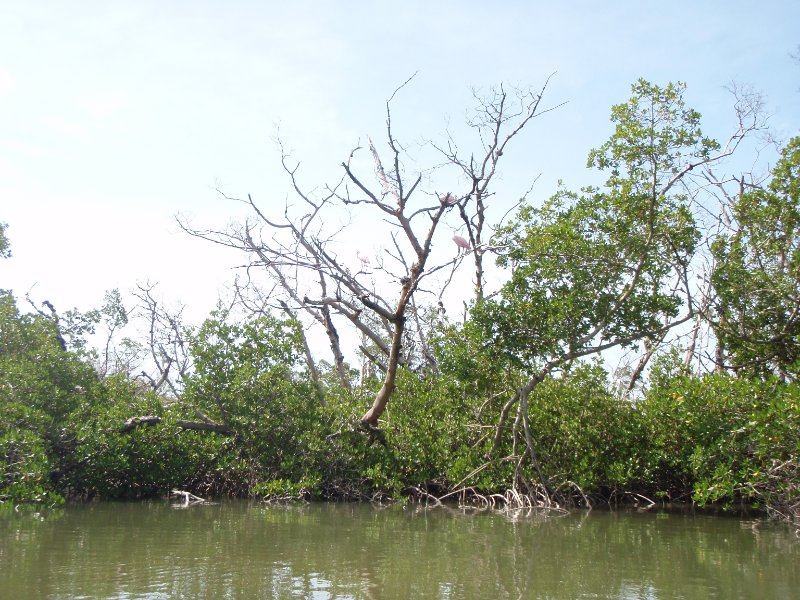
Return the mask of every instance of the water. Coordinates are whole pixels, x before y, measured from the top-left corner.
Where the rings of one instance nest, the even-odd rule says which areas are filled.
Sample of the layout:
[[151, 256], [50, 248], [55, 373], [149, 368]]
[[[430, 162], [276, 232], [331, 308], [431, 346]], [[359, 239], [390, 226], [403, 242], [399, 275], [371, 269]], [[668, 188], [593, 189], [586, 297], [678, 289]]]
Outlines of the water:
[[71, 506], [51, 513], [0, 517], [0, 598], [92, 599], [233, 598], [384, 599], [407, 598], [499, 598], [660, 600], [665, 599], [800, 599], [800, 542], [792, 530], [782, 525], [688, 513], [576, 512], [567, 515], [467, 513], [456, 510], [336, 505], [267, 506], [243, 502], [175, 508], [165, 502]]

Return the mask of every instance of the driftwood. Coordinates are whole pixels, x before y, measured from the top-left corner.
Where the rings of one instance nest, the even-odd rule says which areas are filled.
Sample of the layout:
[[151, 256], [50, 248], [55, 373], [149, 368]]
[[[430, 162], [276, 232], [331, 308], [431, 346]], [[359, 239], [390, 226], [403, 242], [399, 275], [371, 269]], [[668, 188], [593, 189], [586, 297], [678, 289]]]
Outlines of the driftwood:
[[187, 506], [191, 504], [204, 503], [206, 502], [206, 500], [187, 491], [179, 490], [171, 490], [171, 496], [177, 496], [183, 498], [183, 505]]

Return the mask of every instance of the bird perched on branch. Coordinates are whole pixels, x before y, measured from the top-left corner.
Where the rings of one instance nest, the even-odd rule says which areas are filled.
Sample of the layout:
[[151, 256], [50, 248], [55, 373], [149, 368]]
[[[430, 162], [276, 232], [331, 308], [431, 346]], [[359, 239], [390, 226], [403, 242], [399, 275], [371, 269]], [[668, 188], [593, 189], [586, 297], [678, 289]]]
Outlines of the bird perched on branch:
[[452, 239], [455, 243], [459, 249], [463, 249], [466, 251], [470, 250], [471, 248], [470, 242], [462, 236], [455, 234]]
[[363, 255], [359, 249], [356, 254], [356, 255], [358, 259], [365, 267], [370, 265], [370, 260], [369, 256]]
[[448, 206], [452, 206], [456, 204], [458, 200], [454, 195], [449, 192], [448, 193], [440, 196], [439, 199], [441, 203]]

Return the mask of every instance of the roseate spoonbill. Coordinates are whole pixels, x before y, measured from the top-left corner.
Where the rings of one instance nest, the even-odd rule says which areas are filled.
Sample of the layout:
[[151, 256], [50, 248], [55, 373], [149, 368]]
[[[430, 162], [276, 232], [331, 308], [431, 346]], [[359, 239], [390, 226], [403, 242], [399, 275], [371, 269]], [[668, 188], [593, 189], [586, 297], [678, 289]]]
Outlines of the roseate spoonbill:
[[365, 266], [371, 265], [370, 264], [370, 258], [362, 253], [359, 249], [356, 254], [357, 257], [361, 263]]
[[449, 192], [448, 193], [439, 197], [441, 203], [448, 206], [452, 206], [456, 204], [458, 200], [454, 195]]
[[456, 245], [461, 249], [467, 250], [472, 249], [468, 240], [461, 236], [456, 234], [452, 238]]

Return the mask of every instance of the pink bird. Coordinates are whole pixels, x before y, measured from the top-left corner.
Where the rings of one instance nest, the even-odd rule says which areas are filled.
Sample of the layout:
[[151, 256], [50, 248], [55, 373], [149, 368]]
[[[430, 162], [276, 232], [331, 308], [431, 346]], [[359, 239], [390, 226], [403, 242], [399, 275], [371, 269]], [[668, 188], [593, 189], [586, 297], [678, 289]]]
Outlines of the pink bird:
[[365, 255], [362, 254], [359, 249], [356, 254], [357, 257], [364, 266], [368, 266], [371, 262], [369, 257]]
[[440, 202], [448, 206], [452, 206], [456, 204], [458, 200], [454, 195], [449, 192], [445, 195], [440, 196]]
[[472, 248], [468, 240], [463, 237], [456, 234], [452, 238], [455, 243], [460, 249], [469, 250]]

